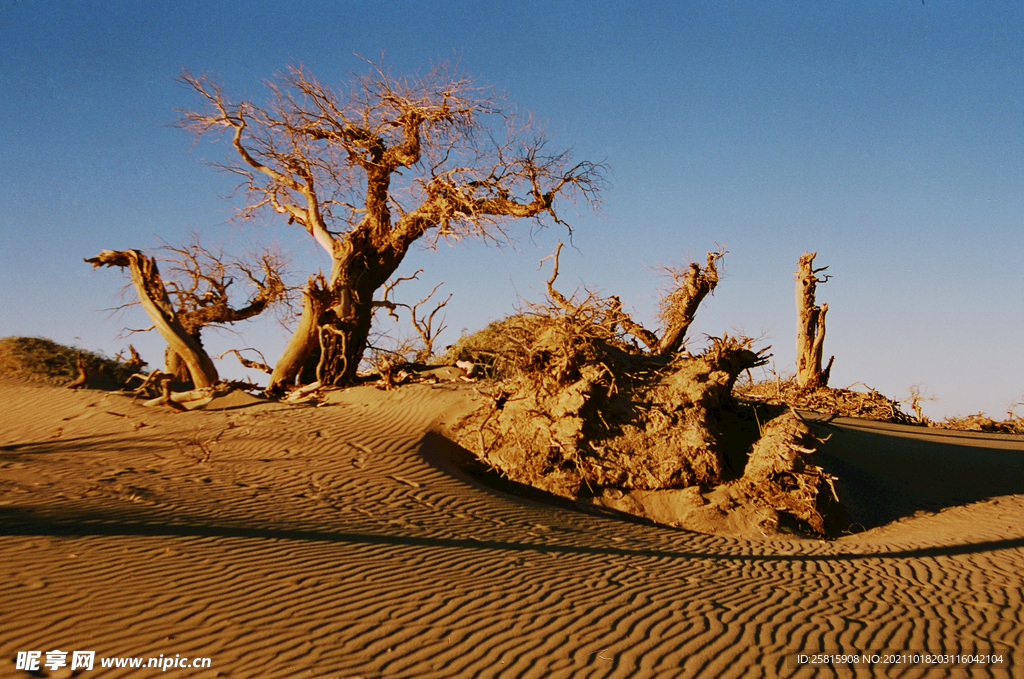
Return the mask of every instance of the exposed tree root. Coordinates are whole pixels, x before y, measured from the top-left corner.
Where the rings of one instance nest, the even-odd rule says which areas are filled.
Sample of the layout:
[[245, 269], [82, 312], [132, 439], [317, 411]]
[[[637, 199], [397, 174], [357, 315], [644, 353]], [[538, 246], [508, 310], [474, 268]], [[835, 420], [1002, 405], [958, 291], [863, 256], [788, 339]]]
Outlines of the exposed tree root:
[[88, 378], [85, 360], [81, 351], [78, 351], [76, 358], [76, 364], [77, 376], [66, 387], [70, 389], [77, 389], [80, 387], [84, 386]]
[[819, 440], [795, 412], [788, 412], [769, 421], [764, 428], [762, 436], [754, 445], [750, 453], [743, 476], [735, 485], [740, 496], [773, 512], [787, 514], [806, 524], [813, 531], [819, 534], [829, 534], [839, 527], [839, 501], [833, 482], [835, 478], [810, 461]]

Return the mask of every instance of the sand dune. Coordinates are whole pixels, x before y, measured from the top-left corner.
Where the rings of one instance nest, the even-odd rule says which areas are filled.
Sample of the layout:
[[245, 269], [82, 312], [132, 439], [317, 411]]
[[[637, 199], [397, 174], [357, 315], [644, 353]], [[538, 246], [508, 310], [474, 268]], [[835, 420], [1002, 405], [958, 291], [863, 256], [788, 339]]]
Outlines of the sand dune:
[[[842, 419], [814, 425], [832, 437], [820, 453], [840, 477], [839, 493], [867, 530], [832, 541], [723, 537], [672, 529], [506, 493], [464, 470], [461, 450], [436, 433], [475, 397], [471, 387], [410, 387], [387, 393], [367, 388], [335, 393], [323, 407], [213, 402], [228, 409], [179, 414], [142, 408], [124, 397], [3, 381], [0, 394], [0, 676], [34, 676], [14, 667], [18, 651], [96, 650], [96, 670], [42, 669], [35, 676], [155, 677], [160, 669], [99, 668], [100, 657], [209, 657], [209, 669], [169, 669], [175, 677], [501, 677], [1022, 676], [1024, 537], [1024, 439], [1011, 437], [938, 432]], [[998, 653], [999, 665], [842, 665], [835, 671], [798, 663], [795, 656], [825, 650], [846, 652]]]

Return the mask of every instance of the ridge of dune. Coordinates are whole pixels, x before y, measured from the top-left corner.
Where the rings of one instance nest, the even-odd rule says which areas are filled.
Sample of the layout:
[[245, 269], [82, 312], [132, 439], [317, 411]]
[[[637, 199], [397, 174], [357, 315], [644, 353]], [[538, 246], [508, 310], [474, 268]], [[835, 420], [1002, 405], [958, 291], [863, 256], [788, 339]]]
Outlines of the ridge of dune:
[[[846, 470], [843, 492], [876, 506], [866, 531], [830, 542], [707, 535], [588, 513], [503, 492], [465, 472], [458, 462], [460, 451], [437, 433], [476, 397], [471, 387], [415, 386], [384, 393], [371, 387], [334, 392], [322, 407], [272, 404], [183, 413], [141, 408], [126, 397], [1, 381], [0, 397], [0, 677], [33, 677], [13, 668], [17, 651], [95, 650], [98, 657], [209, 656], [211, 668], [186, 672], [194, 677], [541, 677], [818, 676], [817, 668], [793, 663], [794, 654], [819, 650], [964, 652], [995, 649], [1007, 656], [1004, 665], [889, 668], [901, 676], [1021, 676], [1024, 637], [1022, 441], [987, 437], [937, 441], [856, 422], [820, 423], [834, 434], [821, 453]], [[883, 476], [903, 459], [933, 461], [932, 468], [912, 479]], [[837, 676], [875, 676], [886, 672], [868, 666], [836, 669]], [[100, 676], [152, 676], [155, 670], [109, 669]], [[33, 676], [72, 676], [65, 668]]]

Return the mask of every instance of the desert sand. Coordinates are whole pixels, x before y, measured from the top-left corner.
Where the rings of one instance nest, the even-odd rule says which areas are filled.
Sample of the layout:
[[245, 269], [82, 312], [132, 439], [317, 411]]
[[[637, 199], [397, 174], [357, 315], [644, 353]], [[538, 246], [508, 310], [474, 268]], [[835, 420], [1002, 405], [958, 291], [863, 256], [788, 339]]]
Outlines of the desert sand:
[[[840, 498], [865, 530], [833, 540], [706, 534], [573, 507], [484, 478], [467, 467], [467, 453], [443, 438], [444, 427], [478, 398], [471, 385], [416, 385], [385, 392], [368, 387], [332, 392], [324, 404], [283, 405], [233, 395], [189, 414], [142, 407], [124, 396], [3, 380], [0, 390], [0, 676], [154, 677], [161, 669], [100, 668], [101, 658], [210, 658], [209, 668], [166, 670], [179, 677], [611, 677], [1024, 676], [1022, 585], [1024, 569], [1024, 437], [949, 432], [838, 418], [813, 425], [827, 440], [819, 454], [837, 476]], [[893, 653], [996, 654], [1002, 663], [895, 662]], [[19, 651], [68, 651], [67, 666], [30, 672], [15, 669]], [[798, 660], [821, 652], [887, 656], [876, 663], [813, 665]], [[95, 669], [70, 671], [72, 650], [95, 650]]]

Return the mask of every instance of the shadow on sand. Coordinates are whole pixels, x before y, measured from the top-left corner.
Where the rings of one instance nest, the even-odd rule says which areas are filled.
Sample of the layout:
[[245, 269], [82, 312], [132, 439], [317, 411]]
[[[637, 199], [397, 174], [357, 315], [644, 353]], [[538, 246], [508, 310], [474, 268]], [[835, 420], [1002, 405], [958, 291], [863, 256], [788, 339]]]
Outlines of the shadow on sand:
[[921, 511], [934, 512], [1008, 495], [1024, 494], [1024, 440], [1018, 436], [947, 431], [839, 417], [829, 422], [808, 417], [808, 421], [822, 438], [829, 437], [817, 453], [817, 463], [839, 478], [836, 485], [840, 500], [849, 511], [854, 521], [868, 528], [884, 525]]
[[0, 507], [0, 536], [41, 536], [70, 538], [88, 536], [121, 537], [135, 536], [156, 537], [230, 538], [336, 544], [377, 545], [511, 552], [537, 552], [551, 554], [565, 554], [747, 562], [839, 562], [875, 559], [899, 559], [950, 556], [1019, 548], [1024, 546], [1024, 540], [1019, 538], [871, 553], [809, 554], [730, 554], [702, 551], [621, 548], [608, 546], [571, 545], [500, 540], [483, 540], [395, 534], [313, 530], [235, 525], [217, 525], [201, 521], [177, 523], [173, 517], [135, 515], [138, 521], [129, 520], [122, 514], [110, 515], [99, 512], [87, 514], [76, 512], [74, 516], [49, 513], [44, 516], [22, 507]]

